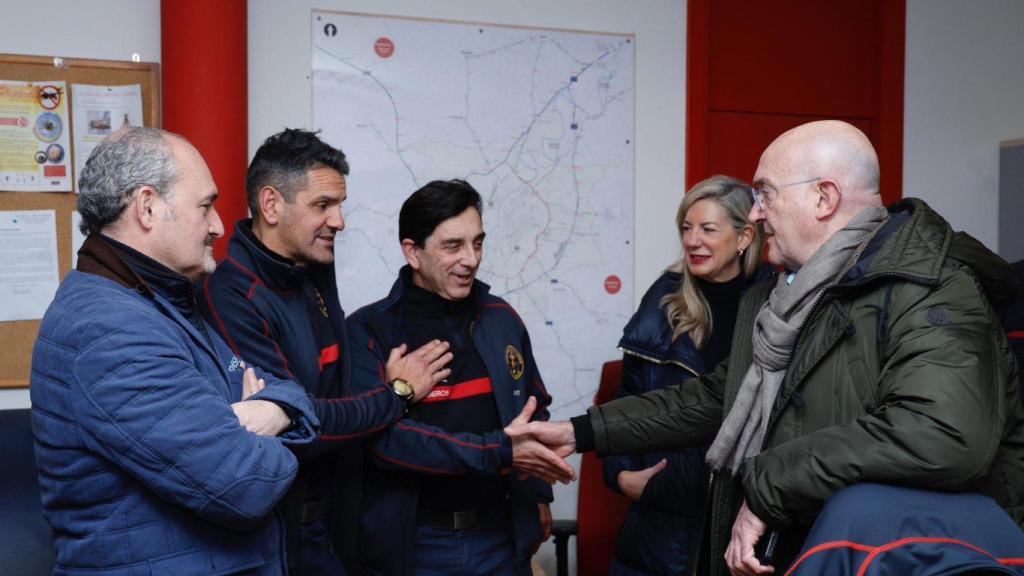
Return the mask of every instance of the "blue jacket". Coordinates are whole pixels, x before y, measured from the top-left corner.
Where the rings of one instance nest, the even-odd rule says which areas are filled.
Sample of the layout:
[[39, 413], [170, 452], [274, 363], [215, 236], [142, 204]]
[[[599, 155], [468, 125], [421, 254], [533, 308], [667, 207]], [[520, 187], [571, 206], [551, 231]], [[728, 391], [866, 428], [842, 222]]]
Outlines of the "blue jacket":
[[298, 424], [282, 438], [261, 437], [243, 430], [229, 404], [241, 398], [244, 363], [209, 329], [202, 331], [138, 277], [109, 244], [94, 236], [85, 240], [77, 268], [66, 277], [43, 319], [33, 355], [31, 385], [33, 427], [44, 514], [53, 528], [57, 555], [56, 575], [127, 576], [158, 574], [284, 574], [285, 560], [281, 520], [271, 512], [296, 475], [297, 461], [285, 444], [312, 441], [319, 426], [307, 397], [297, 385], [258, 371], [269, 385], [255, 397], [283, 404]]
[[[504, 475], [512, 472], [512, 449], [509, 438], [499, 429], [484, 435], [452, 433], [405, 417], [366, 445], [372, 464], [367, 471], [368, 479], [364, 489], [359, 550], [361, 560], [374, 572], [391, 575], [410, 575], [414, 567], [413, 549], [420, 474], [461, 474]], [[476, 303], [478, 314], [472, 329], [472, 339], [491, 377], [501, 425], [506, 425], [520, 413], [530, 395], [537, 397], [538, 407], [533, 419], [547, 419], [551, 399], [544, 387], [533, 356], [529, 336], [521, 320], [508, 303], [490, 294], [487, 284], [476, 281], [469, 297]], [[349, 320], [355, 386], [380, 385], [388, 350], [404, 342], [402, 296], [411, 278], [411, 270], [405, 266], [387, 298], [360, 309]], [[542, 537], [537, 504], [552, 502], [551, 485], [534, 478], [521, 479], [513, 472], [509, 482], [517, 565], [527, 561], [534, 546]], [[509, 346], [519, 349], [525, 364], [519, 378], [513, 379], [506, 357]]]
[[[703, 462], [704, 448], [691, 448], [682, 450], [606, 457], [602, 460], [606, 484], [618, 492], [617, 474], [625, 470], [637, 471], [655, 465], [664, 457], [667, 461], [667, 467], [649, 480], [639, 502], [632, 503], [620, 531], [615, 554], [616, 562], [634, 570], [651, 574], [689, 574], [693, 542], [699, 542], [701, 529], [701, 506], [708, 483], [708, 473]], [[618, 396], [636, 395], [673, 385], [707, 371], [699, 352], [687, 333], [673, 340], [672, 331], [660, 302], [663, 296], [677, 291], [683, 275], [675, 272], [664, 272], [646, 292], [637, 311], [626, 326], [618, 347], [624, 354], [623, 376]]]
[[797, 560], [785, 574], [796, 576], [814, 576], [824, 574], [835, 576], [907, 574], [922, 576], [961, 574], [1024, 574], [1024, 534], [1014, 521], [992, 498], [974, 492], [950, 493], [863, 482], [847, 488], [830, 497], [812, 529]]
[[[281, 378], [294, 380], [303, 385], [309, 394], [321, 426], [321, 435], [316, 442], [295, 452], [301, 461], [300, 475], [282, 504], [288, 528], [289, 555], [296, 561], [304, 500], [311, 481], [331, 482], [341, 449], [384, 429], [403, 416], [405, 403], [375, 376], [357, 397], [350, 396], [351, 366], [344, 311], [340, 307], [334, 265], [301, 266], [270, 251], [253, 235], [251, 219], [238, 222], [228, 248], [228, 255], [202, 284], [199, 299], [206, 317], [237, 354]], [[338, 349], [320, 351], [309, 321], [308, 306], [302, 290], [310, 283], [320, 294], [329, 316]], [[332, 509], [358, 506], [347, 497], [358, 490], [359, 476], [348, 471], [336, 478]], [[338, 374], [334, 381], [321, 383], [320, 370], [327, 357], [336, 358]]]

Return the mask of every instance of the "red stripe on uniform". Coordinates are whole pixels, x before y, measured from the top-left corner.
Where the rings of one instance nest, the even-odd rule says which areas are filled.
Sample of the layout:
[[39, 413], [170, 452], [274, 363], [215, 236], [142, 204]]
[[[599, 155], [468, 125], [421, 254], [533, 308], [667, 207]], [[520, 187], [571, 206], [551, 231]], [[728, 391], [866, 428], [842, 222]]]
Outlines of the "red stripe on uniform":
[[858, 569], [857, 576], [864, 576], [873, 562], [882, 554], [889, 552], [894, 549], [914, 544], [947, 544], [965, 547], [990, 557], [1003, 565], [1016, 565], [1021, 559], [1015, 558], [995, 558], [985, 550], [973, 544], [958, 539], [943, 537], [909, 537], [889, 542], [880, 546], [871, 546], [848, 541], [835, 541], [823, 543], [813, 547], [801, 556], [786, 572], [786, 576], [793, 574], [800, 565], [811, 556], [829, 550], [839, 548], [847, 548], [868, 553], [867, 557], [863, 560]]
[[791, 576], [802, 563], [810, 557], [821, 552], [837, 548], [850, 548], [862, 552], [870, 553], [876, 548], [874, 547], [843, 540], [845, 541], [836, 541], [828, 542], [814, 546], [800, 557], [797, 561], [793, 563], [785, 574], [785, 576]]
[[321, 350], [319, 357], [319, 368], [322, 373], [325, 366], [335, 362], [339, 359], [340, 353], [339, 345], [337, 343]]
[[1024, 330], [1016, 330], [1007, 332], [1007, 337], [1011, 339], [1024, 339]]
[[948, 544], [962, 546], [990, 557], [993, 557], [986, 550], [967, 542], [957, 539], [942, 537], [909, 537], [903, 539], [897, 540], [876, 548], [864, 561], [857, 572], [857, 576], [864, 576], [867, 572], [871, 564], [876, 560], [878, 556], [893, 549], [913, 544], [921, 543], [932, 544]]
[[485, 394], [493, 394], [493, 388], [490, 377], [485, 377], [460, 383], [450, 386], [435, 386], [428, 395], [421, 400], [422, 403], [432, 403], [457, 400]]

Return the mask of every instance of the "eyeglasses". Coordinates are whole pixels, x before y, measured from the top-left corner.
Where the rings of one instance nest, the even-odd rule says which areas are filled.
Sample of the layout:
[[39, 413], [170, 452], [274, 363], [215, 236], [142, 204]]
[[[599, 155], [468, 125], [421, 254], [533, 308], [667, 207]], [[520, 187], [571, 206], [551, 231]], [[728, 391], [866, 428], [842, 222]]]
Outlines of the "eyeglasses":
[[776, 186], [764, 186], [761, 188], [751, 187], [751, 192], [754, 202], [759, 209], [765, 210], [767, 205], [770, 205], [770, 197], [768, 192], [774, 191], [776, 192], [781, 189], [787, 187], [819, 181], [821, 177], [817, 177], [808, 179], [784, 184]]

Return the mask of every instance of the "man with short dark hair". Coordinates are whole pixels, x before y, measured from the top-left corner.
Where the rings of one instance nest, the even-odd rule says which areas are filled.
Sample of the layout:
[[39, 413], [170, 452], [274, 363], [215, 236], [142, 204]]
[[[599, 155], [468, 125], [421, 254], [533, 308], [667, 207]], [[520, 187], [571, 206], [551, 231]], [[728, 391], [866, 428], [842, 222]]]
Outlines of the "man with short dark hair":
[[466, 181], [431, 181], [405, 201], [399, 215], [399, 238], [407, 263], [387, 297], [356, 312], [349, 321], [357, 386], [381, 377], [385, 350], [400, 344], [414, 347], [437, 338], [451, 343], [451, 374], [403, 419], [366, 445], [369, 456], [359, 546], [360, 558], [374, 574], [405, 575], [487, 574], [530, 575], [530, 556], [550, 532], [551, 480], [568, 480], [572, 472], [557, 455], [533, 441], [512, 441], [503, 431], [504, 425], [527, 422], [540, 404], [536, 417], [546, 419], [550, 401], [533, 358], [528, 332], [516, 313], [505, 301], [488, 293], [488, 286], [476, 279], [484, 247], [480, 196]]
[[58, 573], [119, 576], [130, 574], [252, 574], [278, 576], [286, 573], [282, 523], [271, 511], [296, 477], [297, 461], [286, 445], [308, 443], [316, 436], [318, 423], [305, 393], [295, 384], [249, 368], [204, 322], [193, 298], [195, 279], [215, 266], [210, 246], [224, 231], [214, 205], [218, 192], [204, 160], [182, 137], [150, 128], [131, 127], [107, 137], [95, 148], [81, 173], [78, 206], [86, 239], [79, 253], [77, 268], [69, 273], [43, 319], [33, 355], [31, 382], [33, 431], [44, 514], [54, 531]]
[[[321, 141], [314, 132], [289, 128], [268, 138], [255, 154], [247, 174], [247, 198], [253, 218], [238, 222], [229, 245], [228, 258], [204, 284], [200, 298], [210, 320], [233, 348], [277, 376], [300, 382], [310, 395], [323, 432], [315, 444], [299, 452], [300, 473], [280, 508], [286, 520], [290, 575], [337, 575], [345, 572], [334, 548], [338, 547], [347, 561], [354, 552], [345, 553], [355, 538], [344, 529], [355, 522], [359, 487], [360, 454], [349, 447], [401, 418], [408, 404], [421, 399], [446, 374], [447, 344], [433, 340], [408, 355], [404, 346], [391, 351], [384, 370], [388, 377], [410, 383], [400, 396], [374, 376], [359, 396], [351, 396], [349, 348], [334, 269], [334, 238], [345, 227], [341, 207], [347, 195], [346, 176], [350, 172], [344, 153]], [[331, 544], [331, 531], [343, 534]]]

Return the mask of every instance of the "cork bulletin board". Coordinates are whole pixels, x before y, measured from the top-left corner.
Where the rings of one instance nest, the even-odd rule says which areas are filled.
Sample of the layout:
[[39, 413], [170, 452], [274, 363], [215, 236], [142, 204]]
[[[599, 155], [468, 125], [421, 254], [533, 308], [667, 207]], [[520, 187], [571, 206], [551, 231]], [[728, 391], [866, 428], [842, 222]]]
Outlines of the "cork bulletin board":
[[[66, 81], [69, 102], [68, 114], [71, 114], [70, 102], [74, 100], [74, 84], [109, 86], [140, 85], [142, 89], [143, 121], [147, 127], [160, 127], [160, 71], [157, 63], [130, 62], [0, 54], [0, 80], [27, 81]], [[59, 273], [62, 281], [72, 266], [71, 239], [72, 213], [75, 209], [78, 194], [71, 192], [6, 192], [0, 184], [0, 210], [55, 210]], [[0, 322], [0, 388], [27, 387], [29, 382], [31, 355], [40, 324], [39, 320]], [[73, 129], [69, 120], [67, 129]]]

